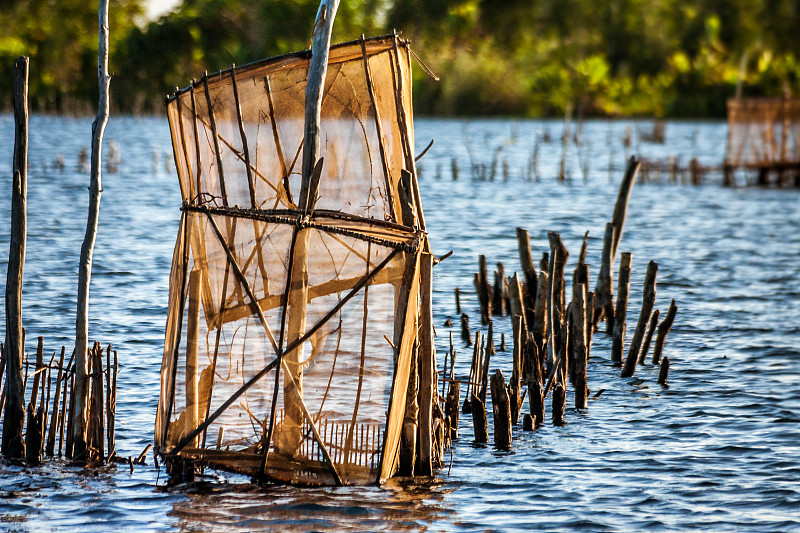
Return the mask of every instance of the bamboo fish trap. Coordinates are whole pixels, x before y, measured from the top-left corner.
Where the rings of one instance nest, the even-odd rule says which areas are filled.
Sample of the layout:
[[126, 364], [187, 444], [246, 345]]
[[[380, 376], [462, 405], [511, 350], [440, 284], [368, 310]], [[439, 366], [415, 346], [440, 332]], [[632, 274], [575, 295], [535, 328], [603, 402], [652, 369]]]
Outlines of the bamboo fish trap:
[[[395, 475], [400, 461], [401, 435], [408, 420], [407, 404], [418, 399], [422, 420], [435, 400], [423, 392], [435, 386], [434, 362], [430, 308], [430, 254], [416, 178], [411, 98], [410, 45], [395, 34], [330, 46], [319, 124], [319, 161], [314, 168], [319, 187], [300, 199], [306, 85], [312, 53], [305, 50], [205, 76], [167, 99], [167, 110], [183, 205], [170, 276], [169, 304], [155, 434], [156, 451], [169, 465], [203, 465], [269, 479], [302, 484], [370, 484]], [[429, 425], [419, 424], [419, 443], [429, 442]]]

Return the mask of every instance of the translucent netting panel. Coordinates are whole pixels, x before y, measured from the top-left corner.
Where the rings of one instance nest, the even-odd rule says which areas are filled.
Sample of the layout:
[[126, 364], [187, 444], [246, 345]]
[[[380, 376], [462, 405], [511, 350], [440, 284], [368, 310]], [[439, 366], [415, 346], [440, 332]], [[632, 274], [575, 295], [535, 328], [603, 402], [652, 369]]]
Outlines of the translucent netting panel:
[[[220, 466], [255, 473], [261, 466], [275, 382], [275, 371], [262, 372], [276, 357], [281, 341], [283, 302], [289, 302], [283, 337], [284, 348], [314, 329], [307, 341], [285, 354], [279, 381], [274, 434], [266, 473], [282, 479], [329, 483], [330, 477], [324, 450], [332, 457], [343, 480], [353, 483], [373, 482], [378, 474], [394, 370], [395, 309], [407, 263], [415, 256], [356, 237], [307, 228], [298, 231], [292, 261], [289, 256], [296, 226], [187, 211], [175, 254], [170, 309], [167, 342], [177, 342], [177, 349], [166, 347], [159, 418], [166, 418], [166, 407], [171, 405], [165, 452], [177, 445], [259, 373], [264, 375], [237, 398], [184, 448], [183, 453], [203, 457]], [[371, 283], [356, 293], [352, 290], [368, 275]], [[263, 323], [248, 293], [252, 294], [264, 315]], [[413, 234], [394, 234], [394, 240], [414, 239]], [[294, 280], [284, 300], [289, 269]], [[390, 231], [364, 227], [365, 235]], [[312, 424], [324, 446], [313, 436]], [[336, 309], [352, 292], [352, 298]], [[349, 222], [349, 232], [357, 226]]]
[[[174, 394], [167, 444], [175, 445], [211, 413], [215, 412], [238, 389], [275, 359], [282, 312], [281, 303], [285, 292], [289, 250], [293, 228], [286, 225], [271, 225], [264, 222], [220, 216], [209, 217], [201, 213], [187, 213], [189, 253], [186, 274], [181, 335], [174, 369]], [[206, 432], [208, 442], [216, 443], [219, 429], [223, 427], [225, 442], [240, 449], [257, 446], [261, 421], [269, 405], [265, 380], [247, 391], [219, 416]], [[179, 316], [180, 298], [171, 300], [170, 316]], [[248, 293], [252, 294], [262, 310], [262, 321]], [[202, 446], [202, 436], [191, 443], [190, 447]], [[181, 276], [180, 262], [175, 263]]]
[[[397, 290], [403, 278], [406, 256], [401, 253], [379, 270], [375, 271], [393, 250], [357, 239], [316, 231], [307, 231], [307, 249], [314, 251], [307, 268], [309, 297], [306, 303], [290, 299], [289, 317], [303, 315], [307, 318], [299, 331], [308, 331], [314, 324], [325, 323], [300, 349], [287, 352], [282, 380], [283, 394], [279, 399], [279, 422], [276, 428], [270, 465], [278, 472], [286, 460], [321, 461], [324, 453], [313, 436], [304, 409], [310, 414], [323, 443], [332, 458], [341, 477], [348, 482], [374, 482], [378, 471], [394, 370], [394, 349], [391, 340], [395, 334], [395, 313]], [[332, 316], [328, 315], [361, 279], [376, 271], [370, 285], [361, 290]], [[299, 260], [304, 246], [298, 242], [295, 260]], [[288, 340], [295, 337], [290, 319], [287, 334]], [[302, 394], [298, 396], [294, 383], [301, 386]], [[294, 276], [304, 270], [295, 268]]]
[[783, 163], [787, 164], [800, 163], [800, 100], [777, 100], [732, 100], [728, 102], [728, 111], [729, 135], [726, 163], [735, 166], [764, 166]]
[[[292, 56], [209, 76], [207, 95], [203, 83], [181, 94], [168, 105], [178, 170], [185, 200], [263, 209], [283, 209], [296, 207], [300, 189], [305, 93], [308, 59]], [[403, 102], [410, 118], [410, 66], [405, 48], [400, 46], [399, 73], [391, 39], [367, 41], [366, 46], [375, 102], [373, 107], [360, 43], [332, 48], [323, 96], [320, 157], [325, 159], [320, 183], [318, 208], [329, 208], [369, 218], [398, 221], [400, 199], [394, 198], [401, 170], [406, 165], [398, 116], [398, 93], [396, 83], [402, 82]], [[382, 157], [375, 110], [380, 120], [384, 150]], [[237, 95], [242, 120], [240, 125], [237, 109]]]

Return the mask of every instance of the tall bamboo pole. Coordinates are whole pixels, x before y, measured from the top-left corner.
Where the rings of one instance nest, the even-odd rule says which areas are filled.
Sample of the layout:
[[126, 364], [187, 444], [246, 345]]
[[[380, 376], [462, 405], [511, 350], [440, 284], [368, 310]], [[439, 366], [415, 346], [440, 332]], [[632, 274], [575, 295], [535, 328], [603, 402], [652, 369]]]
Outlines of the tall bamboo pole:
[[[312, 53], [307, 81], [305, 99], [305, 122], [301, 189], [297, 207], [307, 215], [312, 214], [316, 196], [316, 187], [321, 169], [319, 165], [320, 140], [319, 135], [323, 92], [327, 70], [332, 26], [340, 0], [322, 0], [317, 14], [312, 41]], [[309, 229], [300, 229], [296, 237], [291, 275], [292, 283], [289, 288], [288, 307], [287, 340], [289, 344], [301, 338], [305, 332], [308, 289], [308, 249], [311, 233]], [[293, 401], [294, 396], [303, 397], [303, 387], [301, 363], [304, 359], [304, 345], [300, 345], [284, 354], [285, 368], [293, 379], [285, 379], [284, 395], [285, 415], [283, 436], [275, 442], [285, 452], [294, 453], [299, 443], [303, 415], [299, 402]]]
[[89, 207], [86, 231], [81, 249], [79, 272], [75, 351], [76, 372], [75, 387], [75, 408], [73, 412], [73, 459], [86, 459], [86, 439], [88, 387], [87, 363], [88, 339], [89, 289], [91, 279], [92, 259], [99, 218], [99, 208], [102, 190], [101, 171], [102, 139], [109, 115], [109, 93], [110, 77], [108, 73], [108, 0], [99, 0], [99, 37], [98, 70], [99, 105], [97, 115], [92, 127], [91, 175]]
[[24, 401], [24, 383], [22, 369], [24, 349], [24, 335], [21, 316], [21, 307], [22, 285], [26, 246], [27, 198], [27, 165], [28, 119], [27, 97], [28, 87], [28, 57], [19, 57], [15, 63], [14, 95], [15, 139], [12, 173], [13, 172], [11, 212], [11, 235], [5, 295], [6, 333], [5, 347], [7, 360], [5, 389], [7, 394], [2, 439], [2, 454], [9, 458], [23, 458], [25, 450], [22, 434], [25, 414]]

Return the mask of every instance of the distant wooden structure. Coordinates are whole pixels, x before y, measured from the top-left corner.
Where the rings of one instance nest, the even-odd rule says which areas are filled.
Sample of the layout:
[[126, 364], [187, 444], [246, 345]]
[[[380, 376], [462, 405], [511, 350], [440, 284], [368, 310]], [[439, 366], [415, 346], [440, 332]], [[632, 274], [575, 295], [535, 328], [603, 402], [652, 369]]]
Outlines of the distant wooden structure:
[[735, 185], [735, 170], [756, 170], [758, 174], [757, 184], [764, 186], [770, 185], [783, 186], [800, 186], [800, 98], [791, 98], [785, 89], [783, 98], [766, 98], [732, 99], [727, 102], [728, 116], [728, 134], [725, 160], [723, 168], [725, 185]]

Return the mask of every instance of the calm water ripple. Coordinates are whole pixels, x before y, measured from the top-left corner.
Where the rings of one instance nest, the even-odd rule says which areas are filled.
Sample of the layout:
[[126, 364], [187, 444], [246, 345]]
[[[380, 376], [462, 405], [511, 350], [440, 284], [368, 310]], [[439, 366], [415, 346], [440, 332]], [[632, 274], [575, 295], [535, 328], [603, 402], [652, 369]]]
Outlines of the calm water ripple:
[[[221, 475], [190, 487], [164, 488], [165, 474], [152, 467], [110, 467], [90, 472], [55, 461], [37, 469], [0, 464], [0, 530], [17, 531], [358, 531], [673, 530], [800, 530], [800, 378], [800, 330], [797, 301], [800, 291], [800, 191], [649, 184], [635, 187], [621, 249], [634, 253], [628, 335], [636, 319], [647, 260], [659, 262], [658, 306], [663, 314], [674, 297], [680, 310], [664, 350], [672, 362], [669, 388], [656, 385], [657, 368], [644, 364], [633, 378], [619, 379], [619, 369], [609, 363], [610, 341], [603, 333], [595, 336], [588, 380], [592, 395], [586, 412], [566, 411], [566, 427], [545, 426], [535, 433], [515, 430], [513, 452], [473, 445], [471, 423], [464, 417], [451, 462], [435, 479], [414, 483], [392, 480], [386, 486], [306, 489], [285, 486], [253, 487], [240, 478]], [[423, 203], [435, 253], [455, 252], [435, 270], [434, 301], [439, 353], [447, 351], [447, 317], [458, 323], [452, 290], [462, 288], [462, 304], [474, 325], [479, 323], [478, 303], [471, 287], [479, 253], [486, 254], [491, 265], [502, 260], [508, 273], [519, 270], [515, 226], [529, 228], [535, 261], [547, 247], [547, 231], [558, 231], [574, 258], [588, 229], [590, 275], [597, 275], [604, 225], [611, 213], [626, 154], [621, 141], [628, 123], [588, 122], [583, 129], [584, 145], [567, 153], [568, 183], [556, 184], [561, 142], [541, 143], [537, 156], [538, 181], [525, 181], [537, 132], [560, 138], [561, 124], [547, 121], [463, 120], [416, 120], [417, 145], [437, 142], [420, 164]], [[168, 276], [179, 216], [179, 197], [165, 120], [113, 117], [106, 133], [106, 151], [113, 143], [120, 153], [119, 173], [104, 173], [104, 190], [91, 291], [91, 337], [116, 346], [121, 357], [116, 444], [121, 455], [138, 454], [152, 439], [166, 308]], [[29, 351], [40, 334], [50, 352], [73, 338], [78, 257], [86, 219], [88, 176], [78, 171], [78, 152], [89, 148], [91, 120], [35, 116], [31, 119], [28, 242], [23, 304]], [[694, 156], [707, 166], [722, 162], [726, 125], [717, 123], [668, 123], [665, 145], [634, 142], [629, 152], [655, 158], [678, 156], [684, 164]], [[470, 164], [491, 166], [495, 151], [502, 145], [495, 182], [470, 180]], [[9, 196], [0, 194], [0, 250], [8, 250]], [[13, 140], [12, 118], [1, 115], [0, 139], [9, 169]], [[458, 342], [457, 374], [466, 378], [471, 350]], [[491, 366], [510, 372], [510, 352], [500, 352]], [[511, 339], [510, 319], [497, 319], [496, 330]], [[451, 159], [458, 160], [459, 180], [451, 180]], [[8, 258], [0, 256], [0, 275], [4, 281]], [[507, 162], [508, 180], [503, 180], [502, 161]], [[53, 165], [62, 156], [65, 170]]]

